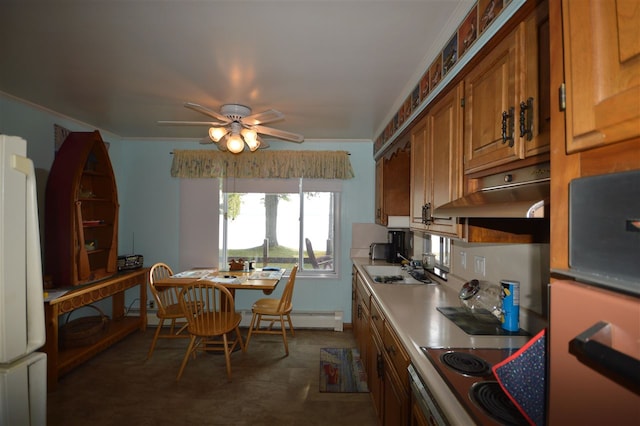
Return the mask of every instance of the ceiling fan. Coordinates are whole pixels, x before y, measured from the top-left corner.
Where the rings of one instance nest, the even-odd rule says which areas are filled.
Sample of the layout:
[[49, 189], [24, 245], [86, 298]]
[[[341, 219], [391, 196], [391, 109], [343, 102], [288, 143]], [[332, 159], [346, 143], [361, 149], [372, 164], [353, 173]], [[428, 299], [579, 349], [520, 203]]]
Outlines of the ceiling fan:
[[195, 103], [187, 102], [184, 106], [214, 119], [217, 121], [158, 121], [159, 124], [172, 125], [209, 126], [209, 137], [204, 139], [200, 143], [215, 143], [220, 150], [241, 153], [245, 148], [245, 144], [252, 151], [261, 148], [268, 148], [268, 144], [260, 138], [259, 134], [266, 135], [292, 142], [300, 143], [305, 140], [302, 135], [264, 126], [263, 124], [269, 123], [283, 119], [284, 115], [279, 111], [272, 109], [260, 113], [252, 114], [251, 108], [240, 104], [227, 104], [221, 105], [220, 113]]

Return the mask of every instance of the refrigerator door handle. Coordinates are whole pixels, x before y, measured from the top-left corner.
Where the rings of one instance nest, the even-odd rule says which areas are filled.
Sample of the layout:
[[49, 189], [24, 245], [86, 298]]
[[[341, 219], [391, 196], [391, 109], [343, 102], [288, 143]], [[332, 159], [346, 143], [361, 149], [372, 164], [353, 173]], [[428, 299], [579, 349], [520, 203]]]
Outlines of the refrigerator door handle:
[[14, 154], [11, 159], [11, 164], [14, 169], [26, 175], [26, 253], [27, 321], [27, 352], [32, 352], [40, 348], [45, 344], [46, 336], [43, 304], [44, 302], [43, 291], [42, 265], [41, 260], [39, 227], [38, 223], [37, 194], [35, 171], [33, 163], [29, 158]]
[[612, 329], [611, 324], [601, 321], [588, 328], [569, 342], [569, 352], [575, 356], [581, 362], [607, 376], [621, 385], [640, 395], [640, 360], [619, 351], [612, 347]]

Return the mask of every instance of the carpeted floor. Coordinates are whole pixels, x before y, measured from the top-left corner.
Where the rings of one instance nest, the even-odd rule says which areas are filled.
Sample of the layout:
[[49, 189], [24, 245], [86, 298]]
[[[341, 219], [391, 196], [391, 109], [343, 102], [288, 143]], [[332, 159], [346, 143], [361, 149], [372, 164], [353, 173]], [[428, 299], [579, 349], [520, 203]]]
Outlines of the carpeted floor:
[[320, 393], [318, 368], [320, 349], [324, 347], [354, 347], [355, 342], [351, 331], [339, 332], [319, 330], [296, 330], [296, 336], [289, 338], [290, 355], [286, 358], [280, 336], [259, 335], [253, 338], [246, 353], [238, 352], [232, 354], [233, 382], [227, 383], [224, 355], [198, 354], [197, 358], [190, 360], [180, 381], [176, 383], [175, 378], [188, 340], [160, 340], [151, 360], [146, 361], [146, 356], [153, 333], [151, 328], [145, 332], [132, 335], [61, 378], [56, 391], [48, 394], [48, 426], [101, 425], [155, 425], [355, 425], [364, 426], [377, 424], [369, 393]]

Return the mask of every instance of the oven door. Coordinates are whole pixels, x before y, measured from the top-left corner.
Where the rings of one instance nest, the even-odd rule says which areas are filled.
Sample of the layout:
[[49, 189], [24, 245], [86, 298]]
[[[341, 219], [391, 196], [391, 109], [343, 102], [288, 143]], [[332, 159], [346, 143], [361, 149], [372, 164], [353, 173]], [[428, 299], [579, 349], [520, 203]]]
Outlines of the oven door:
[[[424, 424], [436, 426], [445, 426], [449, 424], [439, 408], [435, 400], [430, 393], [428, 389], [417, 372], [413, 365], [409, 365], [408, 369], [411, 388], [411, 396], [412, 404], [411, 413], [412, 419], [411, 424], [419, 425]], [[415, 418], [419, 416], [422, 417], [422, 420]]]

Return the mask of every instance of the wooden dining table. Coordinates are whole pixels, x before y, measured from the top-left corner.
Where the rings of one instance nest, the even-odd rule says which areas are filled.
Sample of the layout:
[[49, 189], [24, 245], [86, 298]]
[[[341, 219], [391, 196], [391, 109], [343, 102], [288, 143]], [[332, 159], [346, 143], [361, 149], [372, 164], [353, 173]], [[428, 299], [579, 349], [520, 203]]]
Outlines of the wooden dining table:
[[235, 290], [241, 289], [254, 290], [262, 290], [267, 295], [273, 292], [286, 270], [281, 268], [279, 271], [263, 270], [252, 270], [248, 272], [242, 271], [218, 271], [214, 269], [193, 269], [175, 274], [172, 276], [155, 281], [156, 287], [184, 287], [201, 279], [222, 284], [235, 296]]

